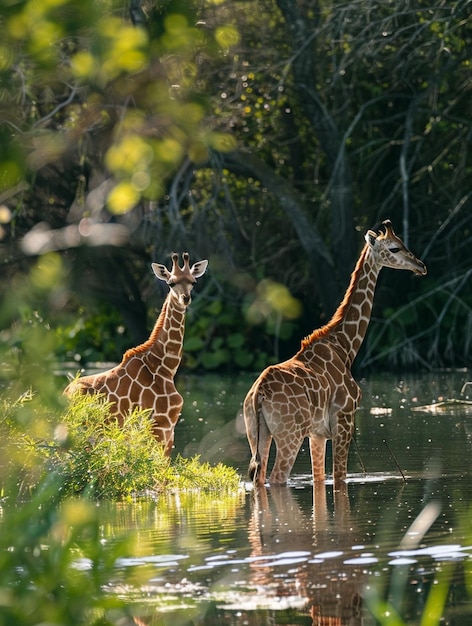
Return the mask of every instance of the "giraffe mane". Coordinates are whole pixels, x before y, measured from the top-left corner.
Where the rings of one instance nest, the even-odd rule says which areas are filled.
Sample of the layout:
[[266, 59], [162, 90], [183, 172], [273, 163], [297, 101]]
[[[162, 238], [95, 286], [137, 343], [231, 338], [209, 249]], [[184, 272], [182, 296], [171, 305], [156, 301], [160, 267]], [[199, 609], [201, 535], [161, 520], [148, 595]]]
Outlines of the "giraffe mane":
[[159, 315], [152, 331], [148, 339], [138, 346], [130, 348], [124, 354], [121, 363], [123, 364], [128, 361], [131, 357], [148, 351], [156, 341], [163, 326], [169, 302], [170, 294], [169, 294], [164, 302]]
[[314, 330], [312, 333], [302, 340], [301, 345], [301, 349], [304, 349], [316, 341], [325, 337], [343, 320], [346, 311], [351, 301], [353, 291], [357, 281], [368, 250], [368, 245], [365, 245], [359, 257], [355, 267], [352, 273], [349, 285], [343, 299], [328, 323], [319, 328]]

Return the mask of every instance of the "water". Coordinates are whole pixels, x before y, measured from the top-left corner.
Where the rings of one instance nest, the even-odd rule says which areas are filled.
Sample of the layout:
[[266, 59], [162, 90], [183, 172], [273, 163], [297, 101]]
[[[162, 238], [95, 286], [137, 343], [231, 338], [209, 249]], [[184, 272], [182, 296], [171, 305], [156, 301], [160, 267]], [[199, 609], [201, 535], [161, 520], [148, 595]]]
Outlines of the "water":
[[396, 610], [408, 624], [420, 623], [422, 613], [431, 613], [431, 592], [447, 591], [442, 623], [460, 625], [472, 624], [472, 541], [470, 471], [472, 424], [471, 385], [460, 391], [468, 380], [467, 372], [404, 377], [380, 376], [361, 381], [364, 398], [356, 419], [356, 445], [351, 444], [346, 491], [334, 494], [331, 480], [313, 489], [307, 445], [301, 451], [288, 486], [268, 489], [256, 494], [244, 480], [250, 455], [238, 409], [253, 377], [179, 378], [179, 387], [185, 398], [184, 414], [176, 429], [177, 451], [187, 456], [200, 453], [202, 460], [223, 461], [239, 469], [243, 480], [239, 493], [218, 497], [197, 493], [168, 494], [153, 501], [134, 504], [101, 503], [104, 541], [112, 542], [122, 534], [135, 533], [134, 551], [116, 565], [116, 580], [111, 582], [110, 590], [127, 598], [136, 608], [142, 624], [267, 624], [368, 625], [377, 623], [371, 613], [377, 596], [391, 603], [383, 612]]

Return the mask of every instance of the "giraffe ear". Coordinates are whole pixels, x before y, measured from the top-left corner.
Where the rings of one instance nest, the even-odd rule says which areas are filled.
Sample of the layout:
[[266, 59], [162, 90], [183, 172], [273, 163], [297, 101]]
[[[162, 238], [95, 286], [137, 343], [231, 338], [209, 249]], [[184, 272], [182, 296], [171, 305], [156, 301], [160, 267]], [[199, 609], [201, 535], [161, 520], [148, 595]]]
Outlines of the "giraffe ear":
[[375, 232], [371, 230], [370, 230], [366, 232], [365, 239], [366, 243], [372, 247], [374, 247], [374, 246], [376, 242], [377, 236]]
[[166, 266], [162, 264], [152, 263], [151, 266], [156, 277], [161, 280], [167, 281], [170, 279], [171, 275], [169, 271], [166, 267]]
[[191, 267], [190, 272], [195, 279], [196, 279], [202, 276], [205, 272], [207, 268], [208, 264], [208, 260], [202, 260], [198, 262], [197, 262]]

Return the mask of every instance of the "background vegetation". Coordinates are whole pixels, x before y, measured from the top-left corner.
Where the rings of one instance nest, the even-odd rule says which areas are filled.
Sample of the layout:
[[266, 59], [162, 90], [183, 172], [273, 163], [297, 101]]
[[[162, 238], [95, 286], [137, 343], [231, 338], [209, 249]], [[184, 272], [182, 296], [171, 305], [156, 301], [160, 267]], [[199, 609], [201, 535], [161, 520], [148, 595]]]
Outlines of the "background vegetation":
[[[260, 370], [269, 360], [283, 358], [297, 349], [301, 337], [329, 318], [341, 298], [367, 229], [388, 216], [409, 246], [428, 265], [428, 277], [417, 281], [407, 274], [384, 271], [378, 288], [373, 321], [357, 367], [471, 366], [472, 308], [471, 113], [472, 6], [470, 0], [427, 2], [423, 0], [330, 2], [323, 0], [2, 0], [0, 4], [0, 259], [0, 386], [20, 403], [2, 405], [0, 432], [9, 452], [1, 457], [0, 624], [122, 624], [131, 619], [130, 610], [118, 597], [104, 592], [118, 558], [132, 550], [128, 540], [110, 546], [102, 542], [96, 508], [83, 497], [59, 503], [59, 495], [88, 489], [120, 496], [145, 487], [133, 479], [142, 471], [151, 477], [149, 455], [132, 475], [122, 475], [129, 459], [122, 457], [117, 471], [100, 466], [95, 476], [111, 478], [106, 486], [86, 473], [110, 454], [94, 448], [90, 432], [79, 430], [75, 457], [61, 427], [51, 438], [51, 414], [61, 416], [66, 407], [52, 375], [61, 359], [82, 365], [95, 361], [119, 359], [124, 349], [145, 339], [166, 292], [149, 270], [150, 261], [167, 262], [170, 252], [188, 250], [193, 260], [209, 258], [209, 273], [199, 282], [188, 318], [184, 368]], [[43, 482], [40, 456], [56, 470]], [[38, 393], [38, 404], [22, 394], [30, 389]], [[66, 433], [74, 432], [74, 413]]]
[[[0, 318], [2, 350], [20, 366], [31, 346], [25, 345], [25, 329], [48, 328], [54, 357], [79, 363], [119, 359], [124, 349], [145, 339], [166, 291], [151, 277], [150, 261], [166, 262], [171, 251], [189, 250], [192, 259], [210, 258], [209, 271], [199, 285], [189, 314], [184, 366], [191, 368], [257, 369], [296, 350], [302, 337], [329, 318], [341, 298], [367, 228], [388, 216], [410, 247], [429, 266], [428, 278], [418, 281], [406, 274], [384, 270], [379, 285], [372, 324], [357, 367], [466, 366], [471, 364], [472, 295], [470, 290], [472, 225], [471, 196], [471, 69], [472, 21], [470, 0], [447, 2], [360, 0], [345, 2], [274, 0], [129, 0], [26, 0], [3, 2], [0, 22], [0, 233], [1, 291], [25, 297], [2, 305]], [[43, 344], [35, 357], [44, 359], [49, 347]]]
[[132, 501], [146, 497], [153, 498], [165, 491], [192, 489], [204, 491], [235, 492], [239, 491], [240, 477], [236, 470], [219, 463], [213, 466], [200, 462], [198, 455], [186, 460], [179, 455], [172, 459], [165, 455], [162, 446], [152, 435], [152, 424], [146, 411], [134, 410], [121, 425], [109, 416], [109, 404], [99, 396], [75, 396], [62, 414], [57, 415], [45, 408], [40, 397], [35, 398], [32, 393], [26, 393], [14, 401], [4, 398], [0, 407], [0, 429], [2, 461], [0, 468], [0, 489], [7, 485], [14, 485], [15, 492], [19, 488], [19, 499], [27, 497], [51, 473], [61, 478], [57, 481], [58, 499], [83, 495], [87, 498]]

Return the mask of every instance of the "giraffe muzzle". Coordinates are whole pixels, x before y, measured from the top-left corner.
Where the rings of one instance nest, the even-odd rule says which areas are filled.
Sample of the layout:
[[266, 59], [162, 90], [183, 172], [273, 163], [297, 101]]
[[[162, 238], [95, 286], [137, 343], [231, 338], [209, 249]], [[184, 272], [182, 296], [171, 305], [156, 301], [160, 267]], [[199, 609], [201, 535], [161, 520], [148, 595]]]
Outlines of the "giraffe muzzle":
[[418, 276], [423, 276], [427, 275], [427, 268], [425, 264], [421, 261], [418, 260], [418, 269], [416, 269], [414, 270], [414, 274]]

